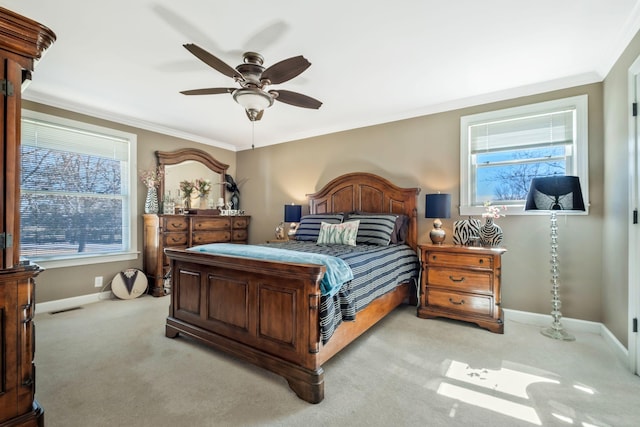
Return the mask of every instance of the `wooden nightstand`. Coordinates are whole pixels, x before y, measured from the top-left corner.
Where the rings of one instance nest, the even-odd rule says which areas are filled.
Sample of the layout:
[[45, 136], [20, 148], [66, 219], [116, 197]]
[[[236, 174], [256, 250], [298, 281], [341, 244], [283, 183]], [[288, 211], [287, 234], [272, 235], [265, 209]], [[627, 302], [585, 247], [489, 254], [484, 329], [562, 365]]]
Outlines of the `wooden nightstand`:
[[491, 247], [475, 247], [448, 245], [419, 244], [422, 266], [420, 302], [417, 312], [418, 317], [424, 318], [443, 317], [471, 322], [496, 333], [503, 333], [503, 312], [501, 308], [501, 256], [507, 249]]

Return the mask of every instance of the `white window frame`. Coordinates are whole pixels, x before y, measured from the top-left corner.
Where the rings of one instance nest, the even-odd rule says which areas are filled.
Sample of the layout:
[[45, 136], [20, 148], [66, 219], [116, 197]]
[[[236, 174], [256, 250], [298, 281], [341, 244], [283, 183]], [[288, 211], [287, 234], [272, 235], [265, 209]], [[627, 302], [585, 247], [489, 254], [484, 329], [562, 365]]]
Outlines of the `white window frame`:
[[128, 140], [128, 153], [129, 203], [128, 226], [129, 231], [128, 236], [129, 242], [124, 244], [129, 250], [112, 253], [77, 254], [71, 256], [67, 255], [63, 257], [35, 257], [29, 259], [45, 269], [68, 267], [132, 260], [137, 259], [139, 255], [137, 231], [138, 216], [137, 189], [137, 135], [135, 134], [78, 121], [38, 112], [22, 109], [22, 118], [44, 121], [66, 127], [71, 127], [89, 132], [112, 136]]
[[[587, 215], [589, 208], [588, 144], [588, 95], [580, 95], [572, 97], [521, 106], [460, 117], [460, 202], [459, 211], [461, 216], [478, 216], [485, 212], [485, 207], [482, 202], [473, 203], [472, 192], [475, 187], [475, 183], [471, 182], [473, 175], [471, 149], [470, 127], [484, 123], [512, 118], [523, 117], [571, 108], [576, 108], [575, 134], [573, 144], [573, 154], [570, 174], [579, 177], [585, 205], [585, 212], [557, 212], [561, 214], [570, 214]], [[543, 211], [524, 211], [524, 202], [508, 204], [507, 215], [549, 215]], [[493, 204], [499, 205], [505, 204], [495, 200]]]

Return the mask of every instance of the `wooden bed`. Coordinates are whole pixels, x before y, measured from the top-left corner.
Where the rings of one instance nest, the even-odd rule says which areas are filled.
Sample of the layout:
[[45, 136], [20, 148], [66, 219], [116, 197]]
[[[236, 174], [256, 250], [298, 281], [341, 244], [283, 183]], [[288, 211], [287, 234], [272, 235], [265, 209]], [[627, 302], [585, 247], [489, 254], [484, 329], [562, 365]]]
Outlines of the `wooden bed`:
[[[356, 321], [341, 323], [325, 346], [321, 343], [319, 322], [320, 282], [326, 267], [319, 265], [289, 263], [191, 252], [168, 248], [164, 251], [170, 260], [172, 275], [172, 289], [170, 309], [166, 324], [166, 336], [171, 338], [183, 334], [284, 377], [293, 391], [306, 402], [317, 403], [324, 399], [324, 363], [399, 305], [415, 296], [414, 283], [406, 283], [377, 299], [357, 314]], [[334, 179], [318, 192], [308, 195], [311, 214], [354, 211], [403, 213], [410, 217], [407, 244], [417, 249], [417, 202], [418, 188], [401, 188], [378, 176], [366, 173], [350, 173]]]

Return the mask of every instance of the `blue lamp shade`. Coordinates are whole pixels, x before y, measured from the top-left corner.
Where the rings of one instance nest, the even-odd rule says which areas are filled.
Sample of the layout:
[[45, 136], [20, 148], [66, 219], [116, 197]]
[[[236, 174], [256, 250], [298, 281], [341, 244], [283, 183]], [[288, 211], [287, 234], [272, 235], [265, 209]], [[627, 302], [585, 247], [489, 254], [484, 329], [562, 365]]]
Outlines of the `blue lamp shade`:
[[442, 223], [439, 218], [450, 218], [451, 204], [451, 194], [444, 194], [439, 193], [435, 194], [426, 194], [426, 201], [425, 218], [435, 218], [433, 225], [434, 227], [429, 234], [432, 243], [440, 245], [444, 243], [446, 235], [445, 231], [442, 227]]
[[450, 218], [451, 214], [451, 194], [446, 194], [439, 193], [435, 194], [426, 194], [426, 203], [425, 218]]
[[525, 206], [526, 211], [533, 210], [556, 211], [560, 210], [569, 211], [585, 211], [585, 207], [580, 184], [578, 176], [549, 176], [547, 177], [541, 177], [532, 179]]
[[296, 223], [300, 221], [301, 217], [302, 209], [301, 205], [290, 204], [284, 206], [284, 222], [292, 223]]

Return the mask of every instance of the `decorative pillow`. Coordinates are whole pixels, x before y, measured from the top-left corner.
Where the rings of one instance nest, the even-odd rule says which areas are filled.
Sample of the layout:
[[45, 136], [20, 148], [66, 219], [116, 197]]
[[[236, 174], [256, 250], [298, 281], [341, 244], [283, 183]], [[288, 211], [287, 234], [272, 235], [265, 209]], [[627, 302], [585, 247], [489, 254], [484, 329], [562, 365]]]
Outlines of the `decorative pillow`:
[[385, 246], [390, 244], [392, 235], [395, 227], [397, 215], [393, 214], [372, 214], [368, 215], [362, 214], [349, 215], [349, 220], [360, 220], [357, 237], [357, 244], [369, 244], [381, 246]]
[[[406, 243], [406, 238], [408, 233], [409, 223], [409, 218], [406, 214], [401, 214], [378, 212], [373, 212], [355, 211], [351, 213], [350, 212], [349, 216], [357, 215], [378, 216], [380, 215], [385, 216], [392, 215], [396, 217], [393, 233], [392, 231], [391, 237], [390, 244], [399, 244]], [[346, 221], [349, 218], [345, 218]]]
[[317, 244], [336, 244], [356, 246], [356, 238], [358, 233], [359, 221], [349, 221], [339, 224], [330, 224], [322, 221]]
[[311, 241], [316, 242], [318, 238], [322, 221], [323, 222], [334, 224], [342, 223], [343, 219], [343, 214], [312, 214], [301, 217], [295, 236], [295, 240], [306, 241]]

